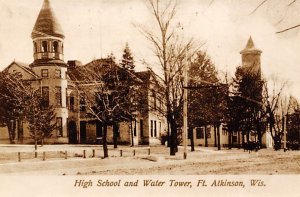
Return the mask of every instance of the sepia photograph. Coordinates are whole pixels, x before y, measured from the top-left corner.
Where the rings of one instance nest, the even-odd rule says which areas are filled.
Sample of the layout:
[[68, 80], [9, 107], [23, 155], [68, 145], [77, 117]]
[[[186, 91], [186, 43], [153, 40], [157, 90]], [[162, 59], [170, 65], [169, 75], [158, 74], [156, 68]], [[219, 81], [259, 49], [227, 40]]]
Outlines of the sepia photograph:
[[201, 195], [222, 196], [282, 196], [299, 197], [300, 165], [300, 20], [300, 2], [295, 0], [79, 0], [0, 0], [0, 196], [97, 196], [101, 195], [124, 196], [140, 195], [149, 196], [165, 196], [166, 192], [174, 196], [197, 196]]

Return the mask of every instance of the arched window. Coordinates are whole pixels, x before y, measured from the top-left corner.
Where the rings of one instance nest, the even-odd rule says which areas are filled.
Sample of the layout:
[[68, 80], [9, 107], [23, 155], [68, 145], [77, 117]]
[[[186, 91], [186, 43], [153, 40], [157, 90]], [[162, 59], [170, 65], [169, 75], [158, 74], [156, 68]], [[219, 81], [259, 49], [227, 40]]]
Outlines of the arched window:
[[37, 53], [37, 45], [35, 41], [34, 44], [34, 52]]
[[57, 53], [58, 51], [58, 43], [59, 42], [55, 41], [53, 43], [53, 52]]
[[47, 41], [43, 41], [42, 44], [42, 52], [48, 52], [48, 46]]

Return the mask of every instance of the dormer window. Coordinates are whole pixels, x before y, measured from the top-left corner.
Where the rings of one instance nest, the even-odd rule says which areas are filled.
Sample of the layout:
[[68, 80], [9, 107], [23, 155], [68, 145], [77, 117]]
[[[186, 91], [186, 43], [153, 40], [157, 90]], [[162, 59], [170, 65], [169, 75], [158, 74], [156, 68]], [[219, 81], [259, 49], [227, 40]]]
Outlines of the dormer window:
[[48, 46], [47, 41], [42, 41], [42, 52], [48, 52]]
[[57, 53], [58, 51], [58, 43], [59, 42], [55, 41], [53, 43], [53, 52]]

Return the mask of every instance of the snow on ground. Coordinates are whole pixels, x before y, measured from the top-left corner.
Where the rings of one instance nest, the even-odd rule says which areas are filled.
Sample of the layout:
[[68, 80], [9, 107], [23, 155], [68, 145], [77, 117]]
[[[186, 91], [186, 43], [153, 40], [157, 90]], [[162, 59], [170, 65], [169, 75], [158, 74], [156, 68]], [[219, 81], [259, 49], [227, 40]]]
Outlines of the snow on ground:
[[[0, 145], [0, 174], [53, 175], [151, 175], [155, 174], [162, 175], [211, 175], [231, 174], [235, 175], [246, 174], [263, 174], [267, 175], [274, 174], [300, 174], [300, 151], [275, 151], [271, 149], [263, 149], [257, 152], [246, 153], [241, 149], [224, 150], [218, 151], [213, 147], [196, 147], [196, 151], [192, 152], [188, 148], [188, 156], [186, 160], [183, 159], [183, 148], [179, 146], [179, 152], [174, 156], [169, 156], [169, 149], [163, 146], [158, 146], [150, 147], [150, 155], [148, 155], [148, 147], [142, 146], [134, 147], [124, 146], [120, 146], [116, 149], [109, 145], [109, 158], [102, 159], [103, 153], [102, 147], [93, 145], [46, 145], [42, 147], [38, 147], [38, 157], [34, 159], [34, 147], [31, 145]], [[21, 162], [18, 162], [18, 152], [21, 152]], [[83, 158], [83, 149], [86, 153], [86, 158]], [[43, 151], [47, 158], [43, 161]], [[94, 148], [96, 156], [92, 157]], [[66, 150], [68, 158], [64, 159]], [[120, 155], [120, 150], [122, 150], [122, 158]]]

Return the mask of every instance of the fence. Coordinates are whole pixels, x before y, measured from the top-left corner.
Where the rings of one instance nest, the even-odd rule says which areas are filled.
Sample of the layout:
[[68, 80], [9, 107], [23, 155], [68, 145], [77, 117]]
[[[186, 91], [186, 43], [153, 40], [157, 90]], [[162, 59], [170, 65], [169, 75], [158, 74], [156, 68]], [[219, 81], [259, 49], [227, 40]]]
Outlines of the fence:
[[[92, 149], [88, 149], [66, 150], [58, 150], [52, 151], [54, 150], [42, 151], [41, 150], [35, 151], [29, 151], [11, 152], [1, 153], [0, 156], [0, 163], [11, 162], [17, 161], [19, 162], [31, 160], [39, 160], [43, 161], [50, 160], [65, 160], [69, 158], [80, 158], [84, 159], [89, 158], [103, 158], [103, 150], [98, 148], [98, 149], [94, 148]], [[128, 148], [110, 149], [108, 152], [110, 157], [127, 157], [144, 156], [151, 155], [151, 151], [150, 147], [140, 147], [136, 148]]]

